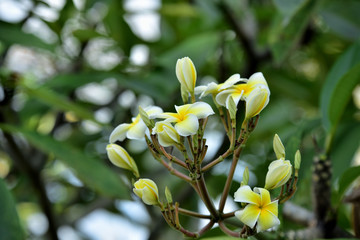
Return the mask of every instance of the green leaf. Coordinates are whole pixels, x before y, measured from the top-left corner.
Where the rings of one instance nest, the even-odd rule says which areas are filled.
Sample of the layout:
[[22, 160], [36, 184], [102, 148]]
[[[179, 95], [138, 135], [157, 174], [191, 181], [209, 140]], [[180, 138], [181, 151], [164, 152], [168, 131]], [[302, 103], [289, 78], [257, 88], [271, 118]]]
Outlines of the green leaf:
[[105, 36], [93, 30], [89, 29], [80, 29], [73, 31], [73, 35], [78, 39], [83, 42], [87, 41], [93, 38], [100, 37], [105, 37]]
[[326, 129], [332, 135], [351, 97], [352, 92], [355, 86], [359, 83], [360, 77], [360, 43], [358, 42], [352, 45], [336, 62], [327, 76], [321, 94], [320, 105], [323, 123]]
[[294, 14], [298, 9], [304, 1], [305, 0], [273, 0], [273, 2], [276, 7], [281, 14], [285, 16], [290, 16]]
[[53, 154], [60, 160], [73, 170], [74, 170], [79, 179], [83, 181], [87, 187], [91, 188], [99, 192], [105, 196], [119, 198], [129, 198], [129, 191], [128, 189], [118, 175], [112, 171], [103, 163], [96, 158], [88, 155], [78, 149], [75, 148], [65, 142], [58, 141], [48, 136], [39, 134], [34, 131], [23, 129], [13, 125], [4, 124], [0, 124], [1, 129], [10, 133], [21, 133], [30, 143], [44, 152], [49, 154]]
[[20, 223], [13, 198], [11, 194], [7, 188], [2, 178], [0, 178], [0, 215], [0, 233], [1, 239], [21, 240], [25, 239], [24, 233]]
[[24, 89], [25, 91], [29, 96], [34, 98], [40, 101], [49, 106], [54, 107], [60, 110], [67, 111], [71, 111], [76, 114], [79, 118], [91, 120], [101, 125], [103, 125], [102, 124], [95, 120], [93, 114], [85, 108], [78, 104], [69, 100], [64, 96], [57, 93], [45, 87], [40, 87], [36, 88], [28, 87], [24, 85]]
[[291, 17], [287, 16], [282, 16], [281, 14], [274, 18], [275, 19], [273, 23], [272, 31], [270, 35], [269, 40], [271, 46], [271, 50], [275, 59], [275, 62], [278, 64], [282, 63], [289, 54], [291, 50], [295, 47], [303, 33], [308, 23], [313, 12], [317, 5], [317, 1], [305, 0], [301, 6], [298, 9]]
[[345, 192], [354, 180], [355, 181], [359, 176], [360, 178], [360, 166], [355, 166], [357, 167], [352, 167], [348, 169], [348, 170], [344, 172], [339, 181], [339, 187], [338, 194], [339, 200], [341, 200]]
[[26, 33], [21, 30], [21, 26], [7, 23], [0, 21], [0, 41], [3, 41], [6, 45], [19, 44], [24, 46], [40, 48], [52, 51], [55, 49], [55, 46], [44, 42], [39, 38], [32, 34]]

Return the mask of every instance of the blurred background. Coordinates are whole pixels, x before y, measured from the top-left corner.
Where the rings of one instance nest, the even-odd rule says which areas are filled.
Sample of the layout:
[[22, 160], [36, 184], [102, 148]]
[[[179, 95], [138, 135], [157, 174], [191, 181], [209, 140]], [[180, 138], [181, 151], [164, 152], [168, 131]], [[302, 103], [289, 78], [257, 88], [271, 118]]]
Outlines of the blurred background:
[[[222, 82], [236, 72], [246, 78], [259, 71], [263, 72], [271, 92], [270, 103], [262, 113], [257, 127], [251, 136], [240, 161], [230, 195], [239, 187], [244, 167], [250, 167], [250, 186], [263, 186], [268, 164], [276, 157], [272, 149], [272, 140], [275, 133], [279, 134], [286, 148], [286, 158], [293, 161], [296, 149], [301, 149], [302, 161], [298, 190], [290, 204], [281, 209], [281, 225], [278, 232], [267, 235], [266, 239], [278, 239], [288, 233], [309, 229], [317, 218], [317, 197], [312, 197], [313, 159], [322, 156], [333, 164], [332, 177], [325, 185], [327, 194], [331, 194], [334, 225], [348, 233], [355, 234], [360, 227], [359, 206], [360, 202], [359, 183], [355, 180], [360, 174], [360, 123], [360, 42], [360, 2], [355, 0], [336, 1], [290, 0], [214, 0], [208, 1], [192, 0], [0, 0], [0, 239], [127, 240], [184, 239], [181, 234], [167, 226], [158, 209], [146, 206], [131, 193], [131, 174], [112, 166], [107, 158], [105, 149], [110, 132], [120, 123], [128, 123], [138, 112], [138, 106], [157, 105], [169, 112], [181, 104], [180, 85], [175, 76], [175, 65], [178, 58], [189, 56], [196, 66], [198, 76], [197, 85], [203, 85], [213, 81]], [[152, 158], [143, 141], [125, 140], [122, 144], [134, 158], [142, 176], [153, 179], [158, 185], [162, 197], [166, 185], [172, 190], [174, 199], [186, 208], [206, 212], [191, 188], [170, 174]], [[206, 135], [210, 147], [206, 159], [210, 160], [227, 150], [225, 134], [217, 117], [210, 117]], [[216, 200], [222, 191], [231, 162], [226, 160], [205, 176], [211, 196]], [[207, 223], [196, 219], [182, 218], [183, 225], [193, 231]], [[223, 236], [215, 226], [204, 238]], [[226, 209], [230, 211], [240, 208], [229, 198]], [[294, 209], [305, 214], [303, 219], [297, 219]]]

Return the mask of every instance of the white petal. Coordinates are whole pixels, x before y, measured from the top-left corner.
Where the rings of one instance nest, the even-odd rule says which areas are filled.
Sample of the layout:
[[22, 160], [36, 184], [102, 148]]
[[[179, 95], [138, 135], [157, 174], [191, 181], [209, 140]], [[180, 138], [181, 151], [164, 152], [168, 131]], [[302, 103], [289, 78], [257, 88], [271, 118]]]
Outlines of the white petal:
[[194, 135], [197, 131], [199, 127], [198, 119], [195, 115], [189, 114], [188, 114], [184, 120], [175, 124], [175, 128], [177, 131], [179, 135], [184, 136]]
[[188, 113], [193, 114], [199, 119], [208, 117], [210, 115], [214, 114], [214, 112], [209, 104], [208, 104], [204, 102], [197, 102], [193, 104], [192, 104], [188, 110]]
[[109, 139], [109, 143], [113, 143], [117, 141], [122, 141], [126, 138], [126, 134], [129, 129], [131, 125], [131, 124], [124, 123], [119, 125], [114, 129], [110, 135]]
[[216, 95], [216, 101], [219, 105], [224, 106], [226, 105], [226, 100], [229, 95], [233, 93], [233, 90], [231, 89], [227, 89], [229, 90], [225, 90], [221, 92]]
[[126, 134], [127, 138], [132, 139], [143, 139], [145, 134], [145, 132], [147, 128], [145, 124], [141, 119], [139, 122], [134, 125], [130, 127]]
[[242, 93], [239, 93], [235, 92], [228, 96], [228, 98], [226, 100], [226, 108], [229, 109], [230, 105], [229, 100], [230, 102], [230, 98], [232, 98], [236, 106], [237, 106], [243, 94], [243, 91], [240, 92]]
[[219, 90], [223, 90], [228, 88], [232, 86], [238, 82], [241, 81], [240, 74], [235, 74], [231, 76], [229, 76], [231, 77], [227, 79], [222, 85], [219, 89]]
[[249, 85], [261, 85], [259, 84], [263, 85], [268, 86], [268, 85], [262, 73], [261, 72], [257, 72], [257, 73], [252, 74], [249, 79], [248, 84]]
[[[207, 86], [198, 86], [196, 87], [195, 87], [194, 91], [196, 95], [201, 94], [207, 89]], [[200, 97], [201, 99], [201, 96]]]
[[159, 114], [163, 113], [163, 111], [160, 107], [156, 106], [149, 106], [144, 109], [145, 111], [148, 115], [150, 119], [154, 119], [157, 114]]
[[245, 224], [252, 228], [253, 228], [258, 220], [261, 211], [258, 206], [252, 204], [248, 204], [243, 210], [236, 211], [235, 213], [235, 217], [236, 217]]

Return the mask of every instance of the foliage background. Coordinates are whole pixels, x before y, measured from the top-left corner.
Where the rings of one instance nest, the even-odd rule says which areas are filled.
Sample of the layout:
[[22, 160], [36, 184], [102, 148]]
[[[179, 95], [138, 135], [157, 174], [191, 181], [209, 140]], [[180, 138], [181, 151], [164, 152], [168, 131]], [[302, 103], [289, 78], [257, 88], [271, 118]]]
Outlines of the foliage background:
[[[176, 60], [187, 55], [195, 62], [198, 74], [198, 85], [214, 80], [222, 82], [235, 72], [246, 78], [260, 70], [267, 79], [271, 92], [271, 102], [262, 113], [258, 127], [252, 135], [239, 167], [231, 195], [240, 184], [243, 167], [249, 166], [251, 171], [251, 185], [262, 186], [269, 162], [275, 158], [272, 148], [273, 133], [278, 133], [285, 144], [287, 159], [292, 160], [296, 150], [300, 148], [302, 156], [299, 187], [291, 202], [302, 208], [309, 217], [308, 221], [302, 222], [292, 218], [285, 209], [279, 232], [285, 233], [306, 228], [313, 218], [314, 204], [311, 195], [313, 157], [323, 156], [331, 160], [333, 167], [331, 184], [333, 205], [337, 213], [337, 226], [354, 234], [360, 223], [352, 218], [352, 207], [360, 203], [356, 194], [360, 183], [353, 182], [360, 174], [359, 164], [360, 120], [360, 44], [359, 1], [352, 0], [340, 1], [284, 0], [228, 1], [112, 0], [55, 1], [45, 0], [7, 0], [0, 3], [0, 119], [1, 125], [0, 144], [0, 235], [6, 239], [179, 239], [183, 236], [168, 227], [155, 209], [146, 207], [131, 195], [128, 173], [112, 166], [107, 159], [105, 149], [110, 131], [120, 123], [130, 122], [139, 105], [155, 104], [167, 111], [172, 111], [174, 104], [181, 104], [179, 85], [174, 72]], [[166, 184], [172, 190], [175, 198], [184, 206], [194, 209], [201, 207], [193, 198], [193, 192], [161, 168], [152, 158], [142, 142], [125, 140], [124, 145], [136, 161], [143, 176], [154, 179], [159, 185], [161, 194]], [[210, 193], [214, 198], [222, 192], [228, 166], [226, 160], [207, 180]], [[214, 120], [207, 128], [214, 128], [208, 138], [216, 139], [210, 147], [212, 154], [221, 153], [226, 143], [220, 125]], [[197, 222], [184, 218], [185, 225], [196, 231]], [[219, 231], [215, 228], [206, 237], [219, 236]], [[352, 203], [344, 203], [344, 193], [351, 198]]]

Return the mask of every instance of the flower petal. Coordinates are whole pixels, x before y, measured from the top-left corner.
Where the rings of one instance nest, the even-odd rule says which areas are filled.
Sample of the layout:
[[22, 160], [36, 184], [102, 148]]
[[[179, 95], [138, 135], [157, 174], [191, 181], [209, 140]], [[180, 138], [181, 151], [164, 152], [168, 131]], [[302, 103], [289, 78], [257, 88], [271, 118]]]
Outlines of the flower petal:
[[275, 215], [276, 216], [278, 216], [278, 200], [274, 201], [265, 206], [263, 206], [263, 209], [268, 211]]
[[263, 231], [280, 224], [280, 221], [277, 216], [266, 210], [262, 210], [258, 219], [257, 232]]
[[199, 86], [195, 87], [194, 91], [196, 95], [201, 94], [200, 98], [201, 98], [203, 93], [207, 88], [207, 86]]
[[122, 141], [126, 138], [126, 134], [129, 129], [131, 125], [131, 124], [124, 123], [119, 125], [111, 132], [109, 139], [109, 143], [113, 143], [117, 141]]
[[243, 79], [240, 78], [240, 74], [234, 74], [228, 78], [222, 85], [221, 83], [221, 87], [218, 89], [219, 91], [224, 90], [232, 86]]
[[247, 185], [243, 185], [245, 186], [242, 186], [235, 192], [234, 197], [234, 201], [238, 202], [242, 202], [247, 203], [254, 204], [259, 206], [261, 202], [261, 200], [260, 195], [252, 191], [250, 187]]
[[177, 122], [178, 120], [178, 116], [180, 116], [176, 113], [166, 112], [164, 113], [157, 114], [152, 118], [157, 118], [166, 119], [167, 122]]
[[233, 98], [233, 100], [236, 106], [237, 106], [243, 94], [243, 91], [239, 92], [241, 93], [235, 92], [228, 96], [228, 98], [226, 100], [226, 108], [229, 109], [230, 105], [230, 98]]
[[253, 228], [258, 220], [259, 216], [261, 212], [260, 208], [258, 206], [251, 204], [249, 204], [243, 209], [235, 212], [235, 217], [236, 217], [245, 224], [250, 227]]
[[187, 111], [188, 114], [192, 114], [196, 116], [199, 119], [205, 118], [209, 116], [210, 115], [214, 114], [214, 112], [209, 104], [208, 104], [204, 102], [197, 102], [193, 104], [192, 104], [188, 110]]
[[145, 132], [147, 128], [145, 124], [141, 119], [140, 121], [130, 127], [126, 134], [127, 138], [132, 139], [143, 139], [145, 134]]
[[160, 107], [156, 106], [149, 106], [143, 109], [145, 110], [145, 111], [148, 115], [150, 119], [154, 119], [156, 115], [163, 113], [163, 111]]
[[254, 188], [254, 192], [255, 192], [260, 194], [260, 198], [261, 202], [260, 204], [261, 206], [265, 206], [269, 204], [271, 201], [270, 194], [268, 190], [263, 188], [256, 188], [258, 187]]
[[175, 128], [177, 131], [179, 135], [184, 136], [194, 135], [197, 131], [199, 127], [198, 119], [195, 115], [191, 114], [188, 114], [184, 120], [179, 122], [176, 125], [175, 123]]
[[232, 89], [227, 89], [229, 90], [225, 90], [221, 92], [216, 95], [216, 101], [219, 105], [224, 106], [226, 105], [226, 101], [229, 95], [233, 93], [235, 91]]
[[257, 115], [265, 108], [269, 101], [269, 98], [270, 92], [268, 88], [255, 88], [249, 95], [246, 99], [246, 114], [245, 118], [248, 119]]
[[257, 72], [257, 73], [252, 74], [249, 79], [247, 83], [250, 88], [251, 86], [251, 88], [255, 86], [256, 85], [264, 85], [268, 87], [267, 81], [265, 79], [262, 73], [261, 72]]

